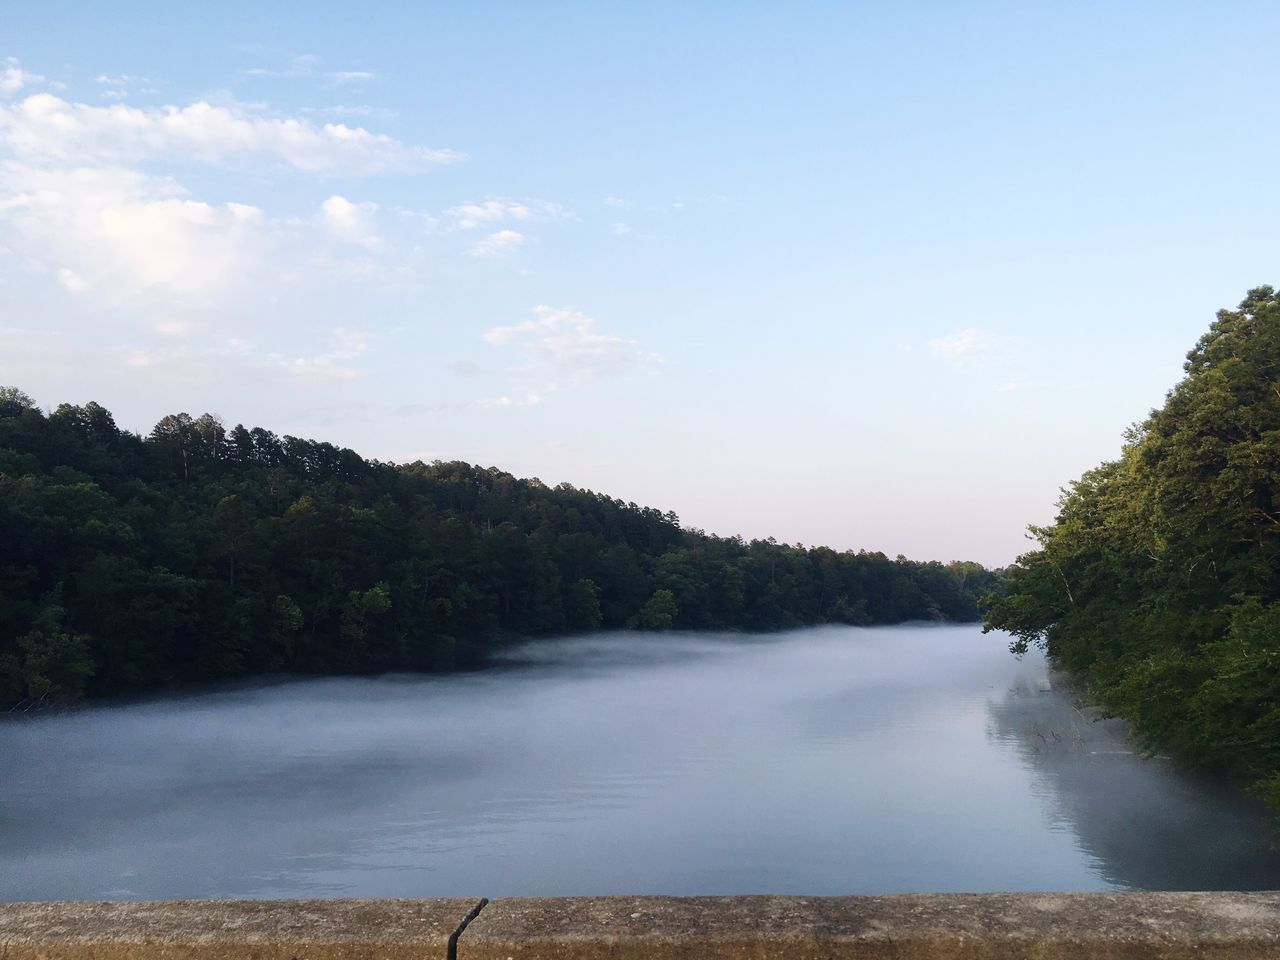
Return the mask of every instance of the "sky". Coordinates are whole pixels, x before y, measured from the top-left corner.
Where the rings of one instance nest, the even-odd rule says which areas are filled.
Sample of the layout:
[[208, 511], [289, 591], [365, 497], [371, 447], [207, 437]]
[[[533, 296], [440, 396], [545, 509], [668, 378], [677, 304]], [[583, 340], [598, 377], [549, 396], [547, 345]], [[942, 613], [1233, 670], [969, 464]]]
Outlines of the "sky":
[[1124, 429], [1161, 403], [1198, 335], [1252, 286], [1280, 283], [1280, 61], [1274, 56], [1280, 5], [1236, 3], [593, 3], [341, 4], [139, 4], [8, 4], [0, 21], [0, 384], [19, 386], [45, 407], [97, 400], [126, 428], [145, 433], [165, 414], [182, 411], [337, 443], [379, 460], [460, 459], [657, 507], [706, 532], [1002, 566], [1028, 547], [1025, 525], [1051, 520], [1060, 487], [1118, 451]]

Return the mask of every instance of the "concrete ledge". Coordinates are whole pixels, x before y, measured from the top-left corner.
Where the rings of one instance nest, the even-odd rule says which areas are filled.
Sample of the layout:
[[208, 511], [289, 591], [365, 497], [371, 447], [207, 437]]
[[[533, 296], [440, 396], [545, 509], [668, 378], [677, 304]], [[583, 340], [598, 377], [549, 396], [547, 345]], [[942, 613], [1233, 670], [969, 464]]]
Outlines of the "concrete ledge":
[[200, 901], [99, 903], [75, 902], [0, 904], [0, 960], [284, 960], [430, 960], [447, 956], [451, 938], [482, 900], [471, 898], [422, 900]]
[[0, 905], [0, 960], [455, 960], [694, 960], [1102, 960], [1191, 960], [1280, 959], [1280, 893], [1168, 893], [1152, 894], [901, 895], [878, 897], [576, 898], [475, 900], [208, 901], [161, 903], [65, 903]]
[[1014, 958], [1105, 960], [1125, 958], [1280, 958], [1280, 894], [1179, 893], [1175, 894], [907, 895], [876, 897], [800, 898], [792, 897], [499, 899], [488, 904], [459, 940], [458, 960], [585, 960], [589, 958], [704, 958], [710, 960], [827, 960], [832, 957], [865, 960], [1010, 960]]

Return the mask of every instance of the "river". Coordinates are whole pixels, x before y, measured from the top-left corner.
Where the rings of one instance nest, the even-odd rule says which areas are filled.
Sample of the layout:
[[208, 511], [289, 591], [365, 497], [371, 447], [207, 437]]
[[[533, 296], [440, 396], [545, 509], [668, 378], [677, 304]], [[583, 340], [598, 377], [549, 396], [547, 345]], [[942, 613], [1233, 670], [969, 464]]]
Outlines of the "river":
[[464, 675], [293, 680], [99, 706], [0, 723], [0, 900], [130, 898], [804, 893], [1253, 888], [1280, 888], [1280, 862], [1265, 811], [1236, 792], [1134, 753], [1117, 721], [1096, 722], [1053, 682], [1038, 654], [1015, 659], [1003, 639], [972, 626], [909, 625], [883, 628], [819, 628], [763, 637], [733, 635], [603, 634], [529, 644], [486, 671]]

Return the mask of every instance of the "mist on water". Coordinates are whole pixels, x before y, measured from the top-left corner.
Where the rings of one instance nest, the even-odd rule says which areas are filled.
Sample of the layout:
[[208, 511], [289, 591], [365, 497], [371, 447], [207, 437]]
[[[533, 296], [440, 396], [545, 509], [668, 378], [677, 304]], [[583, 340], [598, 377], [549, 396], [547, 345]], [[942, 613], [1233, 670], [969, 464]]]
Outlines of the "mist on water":
[[888, 628], [821, 628], [767, 637], [622, 633], [539, 642], [515, 649], [489, 670], [471, 674], [284, 681], [35, 716], [0, 724], [0, 900], [128, 898], [801, 893], [828, 894], [931, 891], [1270, 888], [1280, 886], [1280, 864], [1265, 811], [1239, 793], [1134, 752], [1121, 725], [1078, 709], [1038, 656], [1011, 657], [1004, 639], [971, 626], [914, 625]]

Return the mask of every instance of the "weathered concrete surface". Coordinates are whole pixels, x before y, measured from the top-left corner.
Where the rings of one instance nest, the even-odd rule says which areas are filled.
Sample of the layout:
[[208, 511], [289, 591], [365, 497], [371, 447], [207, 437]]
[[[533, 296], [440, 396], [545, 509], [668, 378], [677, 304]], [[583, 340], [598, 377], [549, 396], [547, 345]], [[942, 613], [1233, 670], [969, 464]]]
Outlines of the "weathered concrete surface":
[[[790, 897], [501, 899], [485, 905], [456, 940], [456, 960], [888, 960], [1184, 960], [1280, 959], [1280, 894], [1193, 893], [1185, 894], [1101, 894], [929, 895], [822, 898]], [[445, 900], [199, 901], [160, 903], [60, 903], [0, 905], [0, 960], [450, 960], [450, 938], [484, 901], [476, 899]]]
[[425, 900], [204, 901], [108, 903], [81, 902], [0, 904], [0, 960], [301, 960], [445, 960], [451, 937], [481, 898]]
[[1280, 958], [1280, 894], [1182, 893], [1168, 894], [921, 895], [821, 898], [794, 897], [498, 899], [490, 902], [459, 938], [457, 960], [676, 960], [890, 960], [1014, 960], [1120, 960], [1124, 958], [1242, 960], [1249, 958]]

